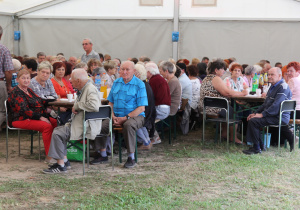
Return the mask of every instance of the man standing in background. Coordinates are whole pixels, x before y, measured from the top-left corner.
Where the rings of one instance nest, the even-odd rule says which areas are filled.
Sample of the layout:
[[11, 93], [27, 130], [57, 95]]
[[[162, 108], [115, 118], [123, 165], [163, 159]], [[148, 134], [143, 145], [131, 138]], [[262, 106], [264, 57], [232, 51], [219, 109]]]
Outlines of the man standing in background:
[[[0, 131], [2, 123], [6, 120], [4, 103], [7, 98], [7, 92], [10, 92], [12, 89], [11, 83], [12, 79], [12, 73], [15, 73], [10, 52], [5, 46], [0, 43]], [[0, 27], [0, 41], [3, 33], [3, 30], [1, 26]], [[5, 78], [6, 82], [4, 80]]]

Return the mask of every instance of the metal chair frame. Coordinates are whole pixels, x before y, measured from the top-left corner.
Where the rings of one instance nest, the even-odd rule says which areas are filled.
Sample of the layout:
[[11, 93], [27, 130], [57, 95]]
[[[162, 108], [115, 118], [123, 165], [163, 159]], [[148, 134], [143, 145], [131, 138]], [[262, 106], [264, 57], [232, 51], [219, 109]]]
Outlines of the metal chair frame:
[[282, 125], [282, 114], [285, 112], [293, 112], [293, 125], [294, 129], [293, 136], [294, 146], [295, 144], [295, 135], [296, 129], [295, 125], [296, 115], [296, 101], [294, 100], [285, 100], [281, 102], [280, 110], [279, 115], [279, 121], [278, 125], [272, 125], [266, 126], [267, 128], [267, 135], [268, 137], [268, 133], [269, 127], [279, 127], [278, 140], [278, 151], [280, 148], [280, 140], [281, 130], [281, 126], [287, 126], [290, 124]]
[[[203, 100], [203, 124], [202, 141], [204, 146], [205, 130], [205, 121], [209, 121], [219, 123], [220, 125], [220, 142], [221, 140], [221, 134], [222, 128], [221, 124], [224, 123], [228, 124], [227, 125], [227, 149], [229, 149], [229, 128], [230, 124], [233, 124], [241, 122], [242, 124], [242, 143], [243, 141], [243, 122], [240, 120], [229, 119], [229, 104], [228, 100], [224, 98], [212, 97], [208, 97], [206, 96]], [[206, 108], [208, 107], [213, 108], [217, 108], [224, 109], [226, 112], [226, 118], [220, 118], [206, 119]]]
[[[20, 155], [20, 149], [21, 151], [20, 146], [21, 141], [20, 138], [20, 131], [24, 130], [24, 131], [28, 129], [25, 129], [11, 127], [9, 126], [8, 117], [8, 113], [7, 100], [5, 100], [4, 105], [5, 103], [6, 119], [6, 162], [8, 162], [8, 130], [17, 130], [18, 132], [18, 136], [19, 150], [18, 148], [19, 152], [19, 157]], [[39, 142], [38, 140], [39, 144], [39, 161], [41, 160], [41, 156], [40, 139], [40, 132], [38, 132]], [[32, 155], [32, 150], [33, 138], [31, 135], [31, 153]], [[29, 130], [27, 131], [31, 131], [33, 130]], [[34, 133], [30, 134], [33, 135], [33, 134]]]
[[[85, 141], [86, 135], [86, 125], [88, 121], [102, 120], [109, 119], [109, 131], [108, 135], [102, 135], [100, 134], [96, 136], [99, 137], [106, 136], [110, 135], [111, 143], [112, 147], [111, 148], [112, 170], [114, 170], [113, 149], [112, 127], [112, 109], [110, 105], [103, 105], [99, 107], [99, 111], [97, 112], [88, 112], [84, 111], [83, 120], [83, 142]], [[85, 175], [85, 147], [83, 144], [83, 175]], [[89, 169], [89, 139], [87, 139], [87, 165]]]

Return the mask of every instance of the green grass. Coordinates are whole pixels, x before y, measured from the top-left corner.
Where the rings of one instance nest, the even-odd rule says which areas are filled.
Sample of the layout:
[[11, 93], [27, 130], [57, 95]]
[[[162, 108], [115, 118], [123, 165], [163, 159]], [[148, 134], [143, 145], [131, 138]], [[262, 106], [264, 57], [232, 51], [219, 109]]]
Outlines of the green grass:
[[[138, 167], [131, 170], [122, 169], [118, 164], [115, 171], [111, 171], [110, 165], [99, 170], [96, 166], [89, 169], [85, 178], [71, 171], [68, 175], [45, 175], [38, 172], [34, 179], [12, 179], [0, 182], [0, 209], [115, 209], [300, 209], [300, 190], [299, 149], [292, 153], [284, 149], [279, 153], [275, 147], [260, 155], [246, 156], [241, 151], [246, 148], [231, 145], [228, 152], [224, 143], [215, 145], [211, 140], [203, 148], [198, 138], [199, 132], [186, 136], [179, 136], [172, 146], [165, 141], [162, 145], [154, 146], [153, 153], [140, 153]], [[19, 173], [16, 165], [12, 169], [13, 173]]]

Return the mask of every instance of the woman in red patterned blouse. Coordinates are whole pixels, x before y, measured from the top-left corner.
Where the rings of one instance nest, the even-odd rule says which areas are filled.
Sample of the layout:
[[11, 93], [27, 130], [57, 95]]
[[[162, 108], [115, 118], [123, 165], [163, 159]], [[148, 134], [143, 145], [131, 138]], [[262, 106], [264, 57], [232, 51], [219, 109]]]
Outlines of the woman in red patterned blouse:
[[31, 130], [36, 130], [42, 133], [46, 156], [50, 146], [53, 129], [57, 126], [57, 121], [49, 116], [51, 110], [46, 108], [46, 101], [38, 96], [28, 87], [30, 83], [30, 73], [26, 70], [22, 70], [18, 72], [17, 80], [19, 85], [14, 88], [8, 97], [8, 101], [10, 109], [10, 113], [12, 116], [12, 126], [18, 128], [26, 129]]

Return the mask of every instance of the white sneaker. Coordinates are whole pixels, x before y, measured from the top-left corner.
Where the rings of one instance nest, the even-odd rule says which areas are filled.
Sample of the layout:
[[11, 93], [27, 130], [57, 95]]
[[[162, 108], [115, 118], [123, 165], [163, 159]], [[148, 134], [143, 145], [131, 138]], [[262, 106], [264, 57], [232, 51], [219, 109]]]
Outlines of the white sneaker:
[[160, 144], [161, 142], [161, 141], [160, 137], [155, 138], [151, 139], [151, 141], [153, 145], [156, 144]]

